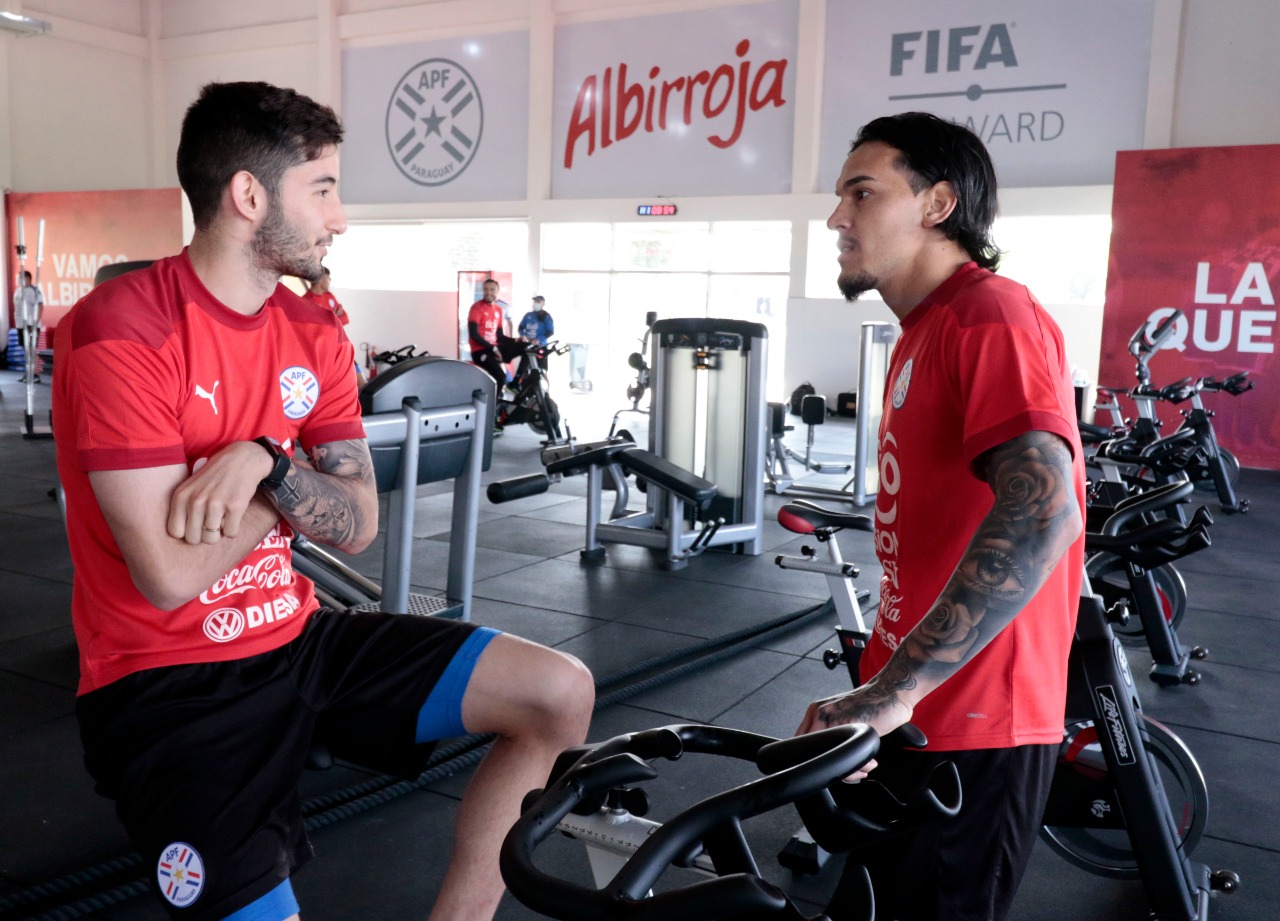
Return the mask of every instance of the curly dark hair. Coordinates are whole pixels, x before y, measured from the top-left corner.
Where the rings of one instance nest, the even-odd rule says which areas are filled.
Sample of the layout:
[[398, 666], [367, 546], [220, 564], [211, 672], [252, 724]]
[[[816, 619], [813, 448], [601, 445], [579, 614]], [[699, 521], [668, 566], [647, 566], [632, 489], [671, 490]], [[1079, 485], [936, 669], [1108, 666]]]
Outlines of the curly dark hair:
[[244, 169], [258, 179], [272, 196], [277, 194], [282, 174], [291, 167], [320, 157], [325, 149], [340, 144], [344, 132], [335, 111], [291, 89], [277, 87], [263, 82], [208, 83], [185, 114], [177, 154], [178, 179], [190, 202], [196, 227], [205, 230], [216, 216], [223, 190], [235, 174]]
[[1001, 253], [991, 238], [991, 230], [997, 211], [997, 181], [989, 155], [980, 138], [969, 128], [928, 113], [909, 112], [875, 119], [861, 127], [849, 153], [868, 142], [881, 142], [899, 151], [898, 165], [907, 176], [910, 188], [917, 193], [940, 181], [949, 181], [957, 196], [956, 208], [939, 227], [947, 238], [958, 242], [980, 267], [994, 271], [998, 267]]

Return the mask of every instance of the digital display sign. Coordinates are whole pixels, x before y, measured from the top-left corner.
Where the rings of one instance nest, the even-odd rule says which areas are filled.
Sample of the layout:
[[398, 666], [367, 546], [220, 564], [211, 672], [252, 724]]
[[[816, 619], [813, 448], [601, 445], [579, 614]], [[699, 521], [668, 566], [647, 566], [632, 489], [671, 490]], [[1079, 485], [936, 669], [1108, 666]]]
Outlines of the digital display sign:
[[642, 204], [637, 207], [637, 214], [640, 216], [673, 216], [677, 214], [677, 206], [674, 204]]

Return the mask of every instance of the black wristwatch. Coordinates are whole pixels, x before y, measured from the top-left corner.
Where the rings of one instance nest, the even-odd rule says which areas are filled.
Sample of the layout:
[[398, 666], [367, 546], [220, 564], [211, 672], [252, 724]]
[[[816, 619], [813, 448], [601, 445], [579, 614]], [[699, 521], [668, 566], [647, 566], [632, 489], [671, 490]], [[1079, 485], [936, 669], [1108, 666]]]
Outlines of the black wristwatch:
[[291, 458], [276, 441], [266, 436], [255, 438], [254, 442], [264, 448], [273, 457], [273, 466], [269, 475], [260, 481], [259, 487], [269, 492], [275, 492], [283, 483], [291, 465]]

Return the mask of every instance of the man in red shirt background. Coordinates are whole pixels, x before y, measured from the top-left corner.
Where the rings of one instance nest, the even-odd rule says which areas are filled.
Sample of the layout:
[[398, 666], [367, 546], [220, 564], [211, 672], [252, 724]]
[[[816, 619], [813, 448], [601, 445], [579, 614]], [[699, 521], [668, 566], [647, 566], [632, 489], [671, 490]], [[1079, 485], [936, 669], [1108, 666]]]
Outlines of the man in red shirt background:
[[507, 335], [504, 331], [505, 310], [498, 300], [499, 283], [491, 277], [482, 283], [482, 297], [470, 307], [467, 318], [468, 338], [472, 361], [494, 377], [499, 395], [508, 380], [505, 364], [522, 355], [523, 347], [520, 341]]

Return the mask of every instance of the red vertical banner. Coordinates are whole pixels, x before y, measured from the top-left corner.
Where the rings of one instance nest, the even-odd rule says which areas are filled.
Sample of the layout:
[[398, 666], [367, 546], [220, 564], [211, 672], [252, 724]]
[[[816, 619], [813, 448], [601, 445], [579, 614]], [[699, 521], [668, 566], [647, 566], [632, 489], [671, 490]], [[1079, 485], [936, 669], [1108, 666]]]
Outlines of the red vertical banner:
[[[1119, 152], [1117, 156], [1110, 258], [1103, 323], [1099, 377], [1104, 386], [1133, 387], [1135, 363], [1126, 348], [1131, 335], [1145, 322], [1158, 322], [1177, 308], [1183, 315], [1166, 347], [1149, 360], [1153, 385], [1161, 386], [1186, 377], [1223, 377], [1248, 370], [1257, 389], [1236, 398], [1224, 393], [1204, 393], [1205, 408], [1214, 411], [1217, 438], [1247, 466], [1280, 470], [1280, 413], [1276, 412], [1280, 359], [1276, 354], [1277, 322], [1276, 292], [1280, 291], [1280, 225], [1274, 213], [1280, 197], [1280, 145]], [[1166, 434], [1178, 424], [1177, 408], [1159, 404]]]
[[[9, 193], [6, 197], [7, 235], [10, 242], [6, 288], [11, 299], [20, 265], [16, 247], [21, 243], [26, 250], [21, 266], [37, 277], [45, 300], [44, 325], [51, 330], [76, 301], [91, 289], [95, 272], [104, 264], [158, 258], [177, 253], [182, 246], [181, 191], [172, 189], [39, 193]], [[19, 217], [22, 232], [19, 240]], [[41, 240], [41, 220], [44, 226]]]

